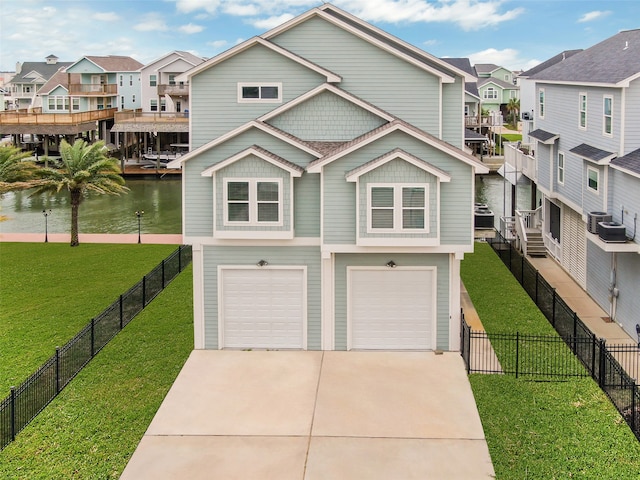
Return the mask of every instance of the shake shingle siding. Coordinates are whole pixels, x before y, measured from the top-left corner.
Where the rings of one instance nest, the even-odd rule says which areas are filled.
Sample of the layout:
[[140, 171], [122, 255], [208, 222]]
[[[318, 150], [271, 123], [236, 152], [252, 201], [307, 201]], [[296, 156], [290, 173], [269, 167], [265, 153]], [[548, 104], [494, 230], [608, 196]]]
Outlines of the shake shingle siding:
[[314, 18], [271, 39], [275, 43], [334, 72], [339, 72], [343, 78], [340, 87], [424, 130], [438, 135], [440, 123], [439, 79], [410, 64], [319, 18]]
[[193, 102], [190, 114], [192, 121], [192, 150], [225, 133], [278, 107], [281, 103], [237, 103], [238, 82], [282, 83], [282, 103], [289, 101], [325, 82], [326, 78], [287, 58], [260, 45], [256, 45], [241, 54], [233, 57], [210, 70], [206, 70], [191, 80], [191, 95], [198, 100]]

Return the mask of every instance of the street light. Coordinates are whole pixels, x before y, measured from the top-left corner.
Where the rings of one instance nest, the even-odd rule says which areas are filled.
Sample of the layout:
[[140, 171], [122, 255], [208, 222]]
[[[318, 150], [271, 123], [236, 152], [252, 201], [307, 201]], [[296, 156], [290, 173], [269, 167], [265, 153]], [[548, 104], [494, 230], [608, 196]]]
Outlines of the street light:
[[138, 222], [138, 244], [142, 243], [141, 242], [141, 218], [144, 214], [144, 211], [140, 210], [141, 211], [136, 211], [135, 214], [137, 216]]
[[45, 219], [45, 238], [44, 242], [47, 243], [48, 243], [48, 216], [51, 215], [52, 211], [50, 210], [43, 210], [42, 212]]

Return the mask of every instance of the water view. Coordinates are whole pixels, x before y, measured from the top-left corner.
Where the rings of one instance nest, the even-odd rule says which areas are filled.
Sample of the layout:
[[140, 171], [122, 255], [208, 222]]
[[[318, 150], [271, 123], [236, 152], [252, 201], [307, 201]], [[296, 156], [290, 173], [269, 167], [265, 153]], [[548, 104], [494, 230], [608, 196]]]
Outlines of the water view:
[[[172, 234], [181, 234], [181, 178], [166, 177], [161, 179], [128, 179], [126, 184], [130, 189], [130, 193], [117, 196], [90, 194], [80, 207], [80, 233], [137, 233], [137, 219], [135, 212], [139, 210], [145, 211], [141, 223], [141, 233]], [[45, 221], [42, 210], [52, 210], [47, 220], [49, 233], [68, 233], [70, 229], [70, 210], [68, 193], [64, 192], [51, 196], [44, 195], [32, 196], [29, 191], [8, 193], [0, 201], [0, 216], [6, 220], [0, 222], [0, 233], [44, 233]], [[499, 216], [509, 215], [511, 210], [511, 186], [503, 181], [503, 177], [496, 174], [479, 175], [476, 184], [476, 202], [486, 204], [494, 211], [496, 227], [499, 227]], [[519, 209], [528, 209], [530, 200], [530, 186], [526, 183], [518, 185], [516, 202]]]
[[[144, 211], [141, 221], [141, 233], [168, 234], [181, 234], [181, 179], [167, 176], [161, 179], [127, 179], [126, 184], [130, 191], [119, 196], [90, 194], [79, 207], [79, 233], [137, 233], [138, 223], [135, 211]], [[45, 232], [45, 219], [42, 212], [52, 210], [47, 218], [49, 233], [68, 233], [70, 229], [70, 217], [69, 194], [65, 191], [55, 195], [42, 195], [32, 196], [30, 191], [6, 193], [0, 200], [0, 233], [34, 233]]]

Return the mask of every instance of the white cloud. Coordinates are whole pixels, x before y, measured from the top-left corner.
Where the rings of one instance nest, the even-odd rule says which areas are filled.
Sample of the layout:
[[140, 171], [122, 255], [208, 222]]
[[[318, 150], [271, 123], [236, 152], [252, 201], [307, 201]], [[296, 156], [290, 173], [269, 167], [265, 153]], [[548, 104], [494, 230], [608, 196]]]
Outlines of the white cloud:
[[180, 26], [179, 29], [182, 32], [188, 34], [193, 34], [201, 32], [205, 29], [204, 28], [203, 26], [190, 23], [189, 24]]
[[510, 70], [527, 70], [535, 66], [541, 62], [539, 60], [523, 58], [517, 50], [508, 48], [501, 50], [490, 48], [467, 55], [472, 65], [485, 63], [489, 63], [504, 67]]
[[440, 41], [435, 39], [431, 39], [423, 42], [423, 45], [428, 47], [429, 46], [439, 45]]
[[96, 12], [96, 13], [92, 15], [92, 18], [96, 20], [110, 22], [114, 22], [120, 20], [120, 18], [116, 13], [112, 12]]
[[184, 13], [190, 13], [199, 10], [204, 10], [212, 14], [216, 13], [222, 1], [216, 0], [176, 0], [176, 7], [179, 12]]
[[583, 23], [592, 21], [601, 18], [610, 14], [611, 14], [611, 11], [592, 11], [582, 15], [578, 20], [578, 23]]
[[276, 27], [289, 20], [295, 17], [294, 15], [286, 13], [278, 16], [273, 16], [268, 18], [262, 19], [258, 19], [248, 22], [256, 28], [262, 30], [269, 30]]
[[215, 41], [207, 42], [207, 45], [212, 47], [217, 50], [219, 50], [225, 47], [228, 43], [226, 40], [217, 40]]
[[153, 31], [166, 31], [168, 28], [166, 23], [164, 17], [156, 13], [149, 13], [143, 17], [140, 23], [136, 24], [133, 28], [138, 31], [144, 31], [142, 32]]

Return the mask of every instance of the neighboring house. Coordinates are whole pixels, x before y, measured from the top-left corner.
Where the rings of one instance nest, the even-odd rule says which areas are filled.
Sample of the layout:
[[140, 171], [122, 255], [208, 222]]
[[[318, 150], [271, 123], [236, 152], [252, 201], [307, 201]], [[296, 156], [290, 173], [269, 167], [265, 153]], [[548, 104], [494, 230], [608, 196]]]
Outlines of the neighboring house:
[[183, 242], [193, 244], [195, 347], [201, 349], [243, 348], [333, 350], [368, 349], [431, 350], [458, 350], [460, 317], [460, 262], [473, 248], [473, 213], [475, 173], [488, 173], [488, 169], [463, 151], [465, 83], [474, 79], [463, 71], [331, 5], [325, 3], [260, 36], [252, 38], [185, 73], [190, 85], [191, 151], [169, 167], [183, 166]]
[[519, 99], [519, 87], [515, 84], [513, 72], [503, 67], [493, 64], [474, 64], [479, 83], [477, 84], [483, 110], [496, 114], [500, 114], [507, 119], [507, 111], [506, 107], [511, 99]]
[[69, 94], [80, 99], [82, 111], [116, 108], [120, 110], [140, 108], [141, 100], [140, 69], [143, 65], [133, 58], [125, 56], [108, 55], [110, 56], [85, 56], [66, 68], [66, 74], [79, 74], [79, 81], [69, 83]]
[[[534, 126], [529, 136], [532, 145], [527, 145], [528, 156], [511, 148], [505, 160], [533, 180], [541, 195], [540, 210], [525, 215], [530, 216], [529, 225], [539, 225], [547, 249], [604, 310], [631, 335], [635, 336], [640, 308], [640, 235], [636, 234], [638, 216], [640, 212], [640, 29], [621, 32], [587, 49], [554, 61], [546, 68], [527, 75], [527, 81], [535, 84]], [[619, 224], [598, 225], [598, 220], [610, 220]]]
[[523, 123], [523, 143], [529, 143], [528, 133], [532, 130], [535, 115], [536, 95], [535, 81], [530, 79], [530, 77], [560, 62], [561, 62], [582, 51], [581, 48], [576, 50], [566, 50], [534, 67], [518, 75], [518, 83], [520, 87], [520, 116]]
[[17, 63], [15, 75], [5, 84], [10, 88], [13, 100], [12, 104], [8, 105], [9, 109], [19, 109], [38, 108], [42, 106], [39, 101], [36, 95], [41, 87], [61, 68], [71, 65], [72, 62], [59, 62], [55, 55], [49, 55], [44, 62], [31, 62]]
[[[112, 131], [122, 133], [123, 141], [117, 143], [147, 152], [149, 148], [153, 150], [175, 150], [176, 145], [189, 145], [189, 124], [188, 120], [189, 104], [189, 84], [177, 78], [180, 74], [202, 63], [204, 59], [183, 51], [173, 51], [151, 62], [140, 69], [141, 98], [141, 109], [120, 111], [115, 117], [115, 125]], [[127, 134], [141, 134], [140, 138]], [[126, 100], [121, 96], [121, 104]]]

